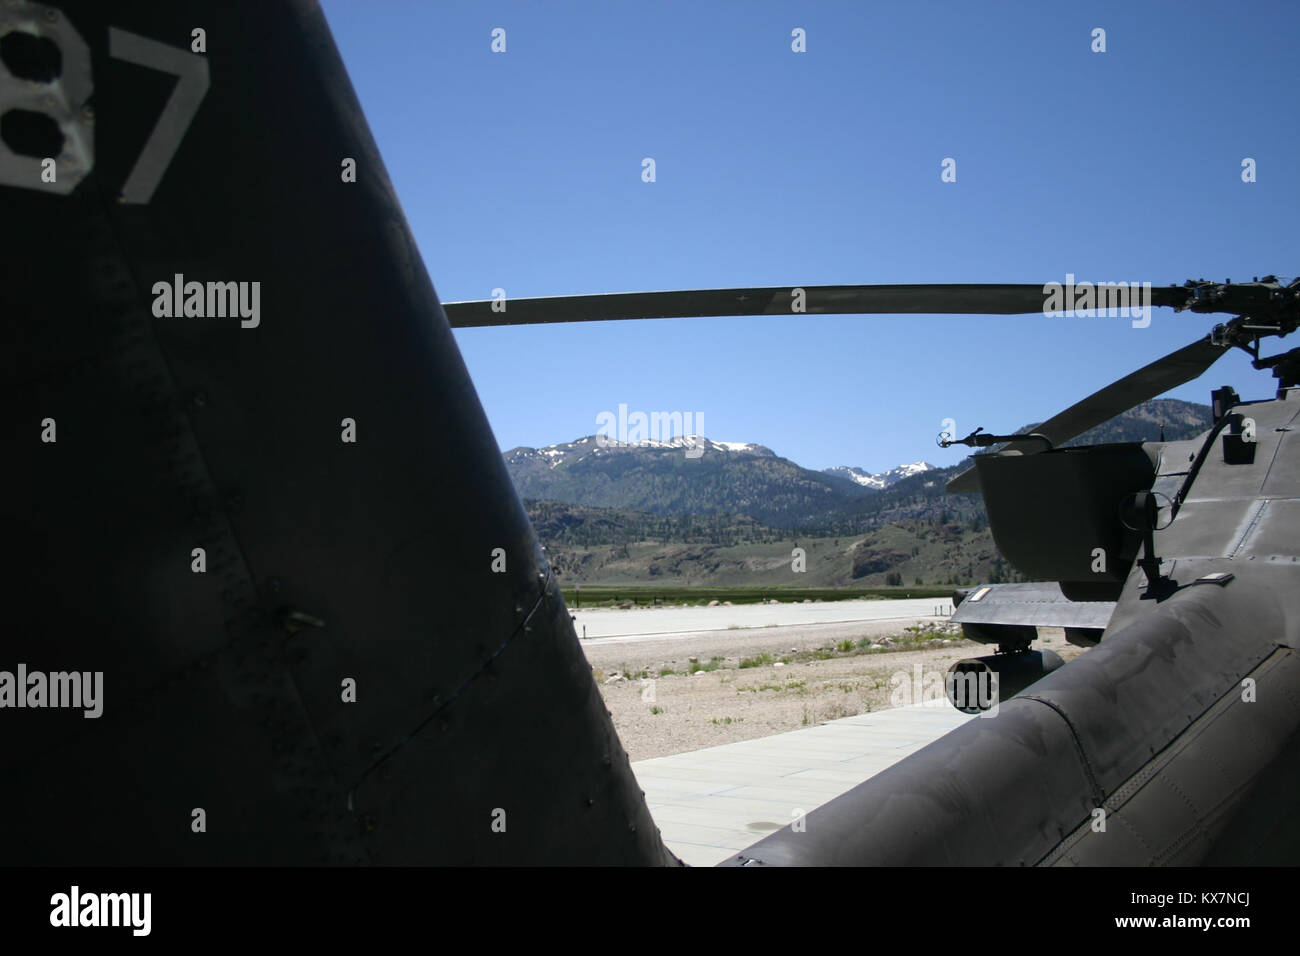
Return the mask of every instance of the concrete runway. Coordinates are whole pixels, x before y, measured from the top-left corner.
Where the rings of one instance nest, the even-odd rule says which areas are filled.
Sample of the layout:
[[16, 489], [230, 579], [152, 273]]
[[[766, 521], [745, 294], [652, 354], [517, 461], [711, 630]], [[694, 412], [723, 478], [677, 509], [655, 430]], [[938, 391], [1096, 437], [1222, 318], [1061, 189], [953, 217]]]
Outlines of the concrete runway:
[[704, 607], [646, 607], [626, 609], [604, 608], [573, 610], [575, 630], [587, 645], [636, 642], [678, 634], [687, 635], [710, 631], [742, 630], [752, 628], [799, 627], [820, 624], [895, 621], [913, 622], [919, 619], [948, 616], [952, 611], [951, 600], [944, 597], [889, 600], [851, 600], [817, 603], [793, 603]]

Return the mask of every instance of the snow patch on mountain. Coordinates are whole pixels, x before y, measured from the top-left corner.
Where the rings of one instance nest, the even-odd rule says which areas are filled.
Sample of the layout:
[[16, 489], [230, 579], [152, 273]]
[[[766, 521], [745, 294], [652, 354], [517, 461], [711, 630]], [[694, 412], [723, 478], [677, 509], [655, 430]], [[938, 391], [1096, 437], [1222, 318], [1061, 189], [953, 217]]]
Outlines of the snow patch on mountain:
[[884, 472], [873, 474], [854, 466], [837, 466], [824, 469], [826, 473], [849, 479], [862, 486], [882, 490], [891, 486], [904, 479], [937, 468], [923, 460], [902, 465]]

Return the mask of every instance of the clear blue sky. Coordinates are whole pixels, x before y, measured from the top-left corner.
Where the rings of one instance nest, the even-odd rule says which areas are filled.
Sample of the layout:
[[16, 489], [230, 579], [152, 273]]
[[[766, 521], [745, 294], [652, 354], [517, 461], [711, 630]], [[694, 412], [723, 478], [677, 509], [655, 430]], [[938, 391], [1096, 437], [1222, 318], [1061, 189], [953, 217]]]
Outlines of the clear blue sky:
[[[512, 297], [705, 287], [930, 282], [1143, 281], [1162, 283], [1300, 273], [1300, 133], [1298, 127], [1300, 3], [558, 2], [422, 2], [325, 0], [323, 6], [438, 293], [446, 301], [488, 297], [496, 286]], [[996, 432], [1041, 419], [1209, 330], [1211, 317], [1155, 309], [1150, 328], [1134, 329], [1127, 318], [825, 316], [655, 320], [458, 331], [456, 336], [501, 447], [541, 446], [595, 433], [598, 413], [618, 408], [698, 412], [711, 439], [759, 442], [809, 468], [852, 463], [876, 472], [916, 458], [951, 465], [968, 451], [934, 446], [942, 418]], [[1211, 387], [1232, 383], [1244, 397], [1268, 397], [1275, 383], [1238, 352], [1171, 396], [1207, 403]], [[941, 160], [957, 160], [957, 183], [940, 182]], [[791, 30], [806, 30], [807, 53], [791, 52]], [[506, 30], [506, 53], [491, 53], [491, 30]], [[657, 182], [641, 182], [642, 158], [656, 160]], [[1240, 180], [1245, 156], [1257, 161], [1257, 183]], [[1106, 29], [1106, 53], [1090, 51], [1095, 27]]]

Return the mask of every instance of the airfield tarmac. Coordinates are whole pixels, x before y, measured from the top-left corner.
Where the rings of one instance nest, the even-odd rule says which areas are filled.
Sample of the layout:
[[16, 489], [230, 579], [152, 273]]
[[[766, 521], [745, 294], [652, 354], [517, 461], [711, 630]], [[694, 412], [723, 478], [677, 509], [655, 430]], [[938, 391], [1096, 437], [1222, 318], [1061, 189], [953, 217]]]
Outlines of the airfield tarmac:
[[[597, 609], [573, 613], [605, 636], [581, 642], [623, 745], [667, 844], [686, 861], [700, 866], [716, 863], [787, 822], [794, 810], [810, 811], [968, 720], [949, 706], [925, 706], [904, 696], [916, 676], [942, 675], [955, 660], [992, 653], [992, 648], [962, 639], [959, 625], [948, 622], [951, 602], [921, 601], [857, 601], [818, 605], [777, 605], [695, 608]], [[1067, 662], [1084, 651], [1065, 642], [1061, 629], [1041, 628], [1037, 648], [1051, 648]], [[853, 650], [833, 650], [848, 640]]]
[[[944, 673], [955, 660], [993, 652], [991, 648], [962, 639], [959, 625], [948, 622], [952, 602], [917, 599], [892, 601], [862, 600], [808, 604], [574, 610], [577, 625], [586, 624], [589, 640], [580, 641], [625, 749], [634, 762], [801, 729], [824, 721], [885, 710], [905, 701], [895, 692], [899, 673]], [[1052, 648], [1068, 662], [1082, 650], [1066, 643], [1062, 630], [1043, 628], [1038, 646]], [[850, 641], [852, 650], [826, 652]]]
[[889, 600], [875, 599], [767, 604], [719, 605], [711, 607], [684, 606], [617, 608], [571, 609], [576, 631], [586, 646], [597, 646], [596, 642], [621, 639], [631, 642], [644, 640], [651, 635], [680, 635], [709, 631], [775, 627], [797, 627], [830, 623], [858, 623], [870, 621], [908, 622], [923, 618], [947, 617], [953, 611], [950, 598], [922, 598]]

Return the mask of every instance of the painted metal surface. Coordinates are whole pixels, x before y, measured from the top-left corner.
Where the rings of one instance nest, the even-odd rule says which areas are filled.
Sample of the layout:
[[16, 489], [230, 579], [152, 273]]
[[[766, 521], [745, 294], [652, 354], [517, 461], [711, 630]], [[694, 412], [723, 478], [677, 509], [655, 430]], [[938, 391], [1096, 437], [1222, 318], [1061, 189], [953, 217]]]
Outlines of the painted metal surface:
[[[515, 492], [319, 9], [305, 2], [202, 4], [210, 85], [147, 202], [117, 201], [171, 96], [177, 77], [111, 55], [109, 36], [139, 35], [190, 58], [194, 4], [79, 2], [58, 5], [91, 50], [94, 88], [95, 166], [68, 196], [11, 182], [0, 187], [3, 431], [0, 452], [10, 484], [0, 507], [11, 557], [1, 669], [102, 673], [102, 716], [45, 708], [0, 710], [0, 860], [9, 864], [670, 863], [573, 633], [570, 619]], [[185, 283], [207, 282], [259, 283], [259, 315], [166, 315], [178, 273]], [[345, 158], [356, 160], [356, 182], [340, 175]], [[54, 421], [56, 441], [42, 441], [43, 420]]]

